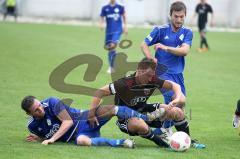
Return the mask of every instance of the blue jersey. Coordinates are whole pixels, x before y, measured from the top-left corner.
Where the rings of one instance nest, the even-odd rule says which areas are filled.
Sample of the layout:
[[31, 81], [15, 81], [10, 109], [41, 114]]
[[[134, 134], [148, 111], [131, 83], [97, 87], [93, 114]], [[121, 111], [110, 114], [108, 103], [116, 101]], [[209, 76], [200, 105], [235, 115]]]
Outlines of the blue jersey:
[[73, 125], [59, 140], [68, 142], [73, 136], [74, 132], [78, 125], [80, 120], [84, 120], [80, 118], [82, 118], [82, 112], [78, 109], [72, 108], [64, 104], [60, 100], [56, 98], [51, 97], [42, 101], [41, 103], [44, 107], [45, 114], [44, 118], [40, 119], [37, 119], [33, 117], [30, 117], [28, 124], [28, 128], [30, 132], [44, 139], [48, 139], [52, 137], [59, 129], [61, 125], [61, 121], [57, 118], [58, 114], [63, 110], [67, 111], [71, 117], [74, 123]]
[[[179, 47], [184, 43], [189, 45], [191, 47], [192, 43], [193, 34], [191, 30], [182, 26], [177, 32], [173, 32], [171, 24], [167, 24], [157, 27], [155, 27], [152, 31], [145, 39], [145, 43], [149, 46], [159, 43], [160, 43], [167, 46], [174, 47]], [[174, 74], [178, 74], [183, 72], [185, 64], [185, 61], [184, 56], [177, 56], [159, 49], [155, 52], [155, 57], [158, 61], [158, 64], [162, 64], [168, 67], [167, 73]]]
[[116, 4], [113, 6], [112, 6], [109, 4], [104, 6], [103, 5], [100, 16], [106, 18], [106, 34], [117, 34], [122, 33], [122, 16], [124, 13], [125, 12], [124, 7], [118, 4]]

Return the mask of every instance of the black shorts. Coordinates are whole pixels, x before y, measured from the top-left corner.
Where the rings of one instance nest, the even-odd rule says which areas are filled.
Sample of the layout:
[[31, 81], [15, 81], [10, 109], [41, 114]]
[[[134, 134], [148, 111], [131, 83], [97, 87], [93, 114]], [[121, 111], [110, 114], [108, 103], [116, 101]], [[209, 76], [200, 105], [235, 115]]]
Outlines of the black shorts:
[[15, 7], [11, 6], [10, 6], [8, 7], [7, 8], [7, 13], [10, 14], [15, 14]]
[[[128, 127], [128, 120], [124, 120], [118, 119], [116, 122], [116, 124], [122, 132], [129, 134], [131, 136], [137, 136], [138, 134], [133, 133], [129, 132]], [[159, 109], [160, 103], [154, 103], [152, 104], [144, 104], [146, 105], [142, 108], [143, 109], [138, 111], [138, 112], [143, 113], [143, 114], [147, 112], [152, 112], [156, 110], [158, 107]], [[158, 120], [154, 120], [154, 121], [147, 123], [149, 122], [146, 122], [149, 127], [158, 128], [162, 127], [163, 123], [162, 121]]]
[[205, 33], [206, 29], [206, 22], [202, 23], [198, 23], [198, 26], [199, 32], [203, 32], [204, 31]]

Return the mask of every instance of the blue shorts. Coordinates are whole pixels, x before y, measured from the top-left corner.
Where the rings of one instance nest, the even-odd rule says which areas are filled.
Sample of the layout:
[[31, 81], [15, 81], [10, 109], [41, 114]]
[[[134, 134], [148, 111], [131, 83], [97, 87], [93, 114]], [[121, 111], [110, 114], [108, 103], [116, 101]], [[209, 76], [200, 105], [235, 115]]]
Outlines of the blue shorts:
[[80, 135], [84, 135], [89, 137], [90, 138], [100, 137], [100, 131], [101, 127], [109, 121], [109, 117], [108, 119], [106, 118], [107, 119], [100, 117], [102, 118], [98, 118], [99, 125], [94, 127], [91, 127], [87, 119], [88, 119], [88, 116], [89, 110], [85, 110], [87, 111], [84, 111], [81, 117], [81, 119], [79, 123], [75, 132], [75, 143], [77, 143], [77, 139]]
[[[157, 77], [161, 78], [160, 79], [172, 81], [180, 85], [181, 89], [181, 90], [185, 96], [186, 94], [184, 82], [184, 78], [182, 73], [178, 74], [171, 74], [165, 73]], [[165, 103], [167, 104], [172, 101], [172, 97], [174, 94], [174, 92], [172, 91], [164, 90], [166, 89], [162, 89], [160, 90], [164, 97]]]
[[121, 32], [118, 32], [114, 33], [106, 33], [105, 41], [105, 45], [109, 45], [107, 44], [114, 43], [115, 44], [119, 43], [120, 37], [121, 39], [121, 35], [122, 33]]

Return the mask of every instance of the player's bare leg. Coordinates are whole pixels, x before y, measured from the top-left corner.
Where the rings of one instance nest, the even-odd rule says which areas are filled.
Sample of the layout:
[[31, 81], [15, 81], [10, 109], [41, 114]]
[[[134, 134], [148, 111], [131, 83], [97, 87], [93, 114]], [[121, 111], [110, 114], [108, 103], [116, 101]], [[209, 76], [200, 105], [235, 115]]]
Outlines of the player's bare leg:
[[108, 44], [107, 45], [106, 47], [109, 52], [108, 51], [109, 56], [108, 54], [109, 65], [110, 65], [107, 71], [107, 73], [109, 73], [110, 74], [115, 72], [114, 67], [114, 63], [116, 55], [116, 50], [115, 50], [117, 46], [117, 44], [112, 42]]
[[134, 140], [126, 139], [111, 139], [100, 137], [101, 136], [97, 137], [91, 138], [85, 135], [79, 135], [77, 138], [77, 145], [82, 146], [106, 146], [119, 147], [134, 148], [135, 144]]

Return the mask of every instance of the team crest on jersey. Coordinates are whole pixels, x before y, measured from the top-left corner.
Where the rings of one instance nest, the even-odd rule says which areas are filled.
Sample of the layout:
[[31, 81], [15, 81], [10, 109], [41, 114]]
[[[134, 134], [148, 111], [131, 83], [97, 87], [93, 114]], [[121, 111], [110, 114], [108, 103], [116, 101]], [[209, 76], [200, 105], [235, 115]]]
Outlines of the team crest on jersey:
[[144, 89], [144, 93], [146, 96], [150, 94], [150, 89]]
[[119, 13], [119, 9], [117, 8], [115, 8], [114, 11], [115, 13]]
[[182, 42], [184, 38], [184, 34], [181, 34], [179, 38]]
[[47, 119], [47, 122], [48, 126], [52, 125], [51, 120], [49, 119]]

